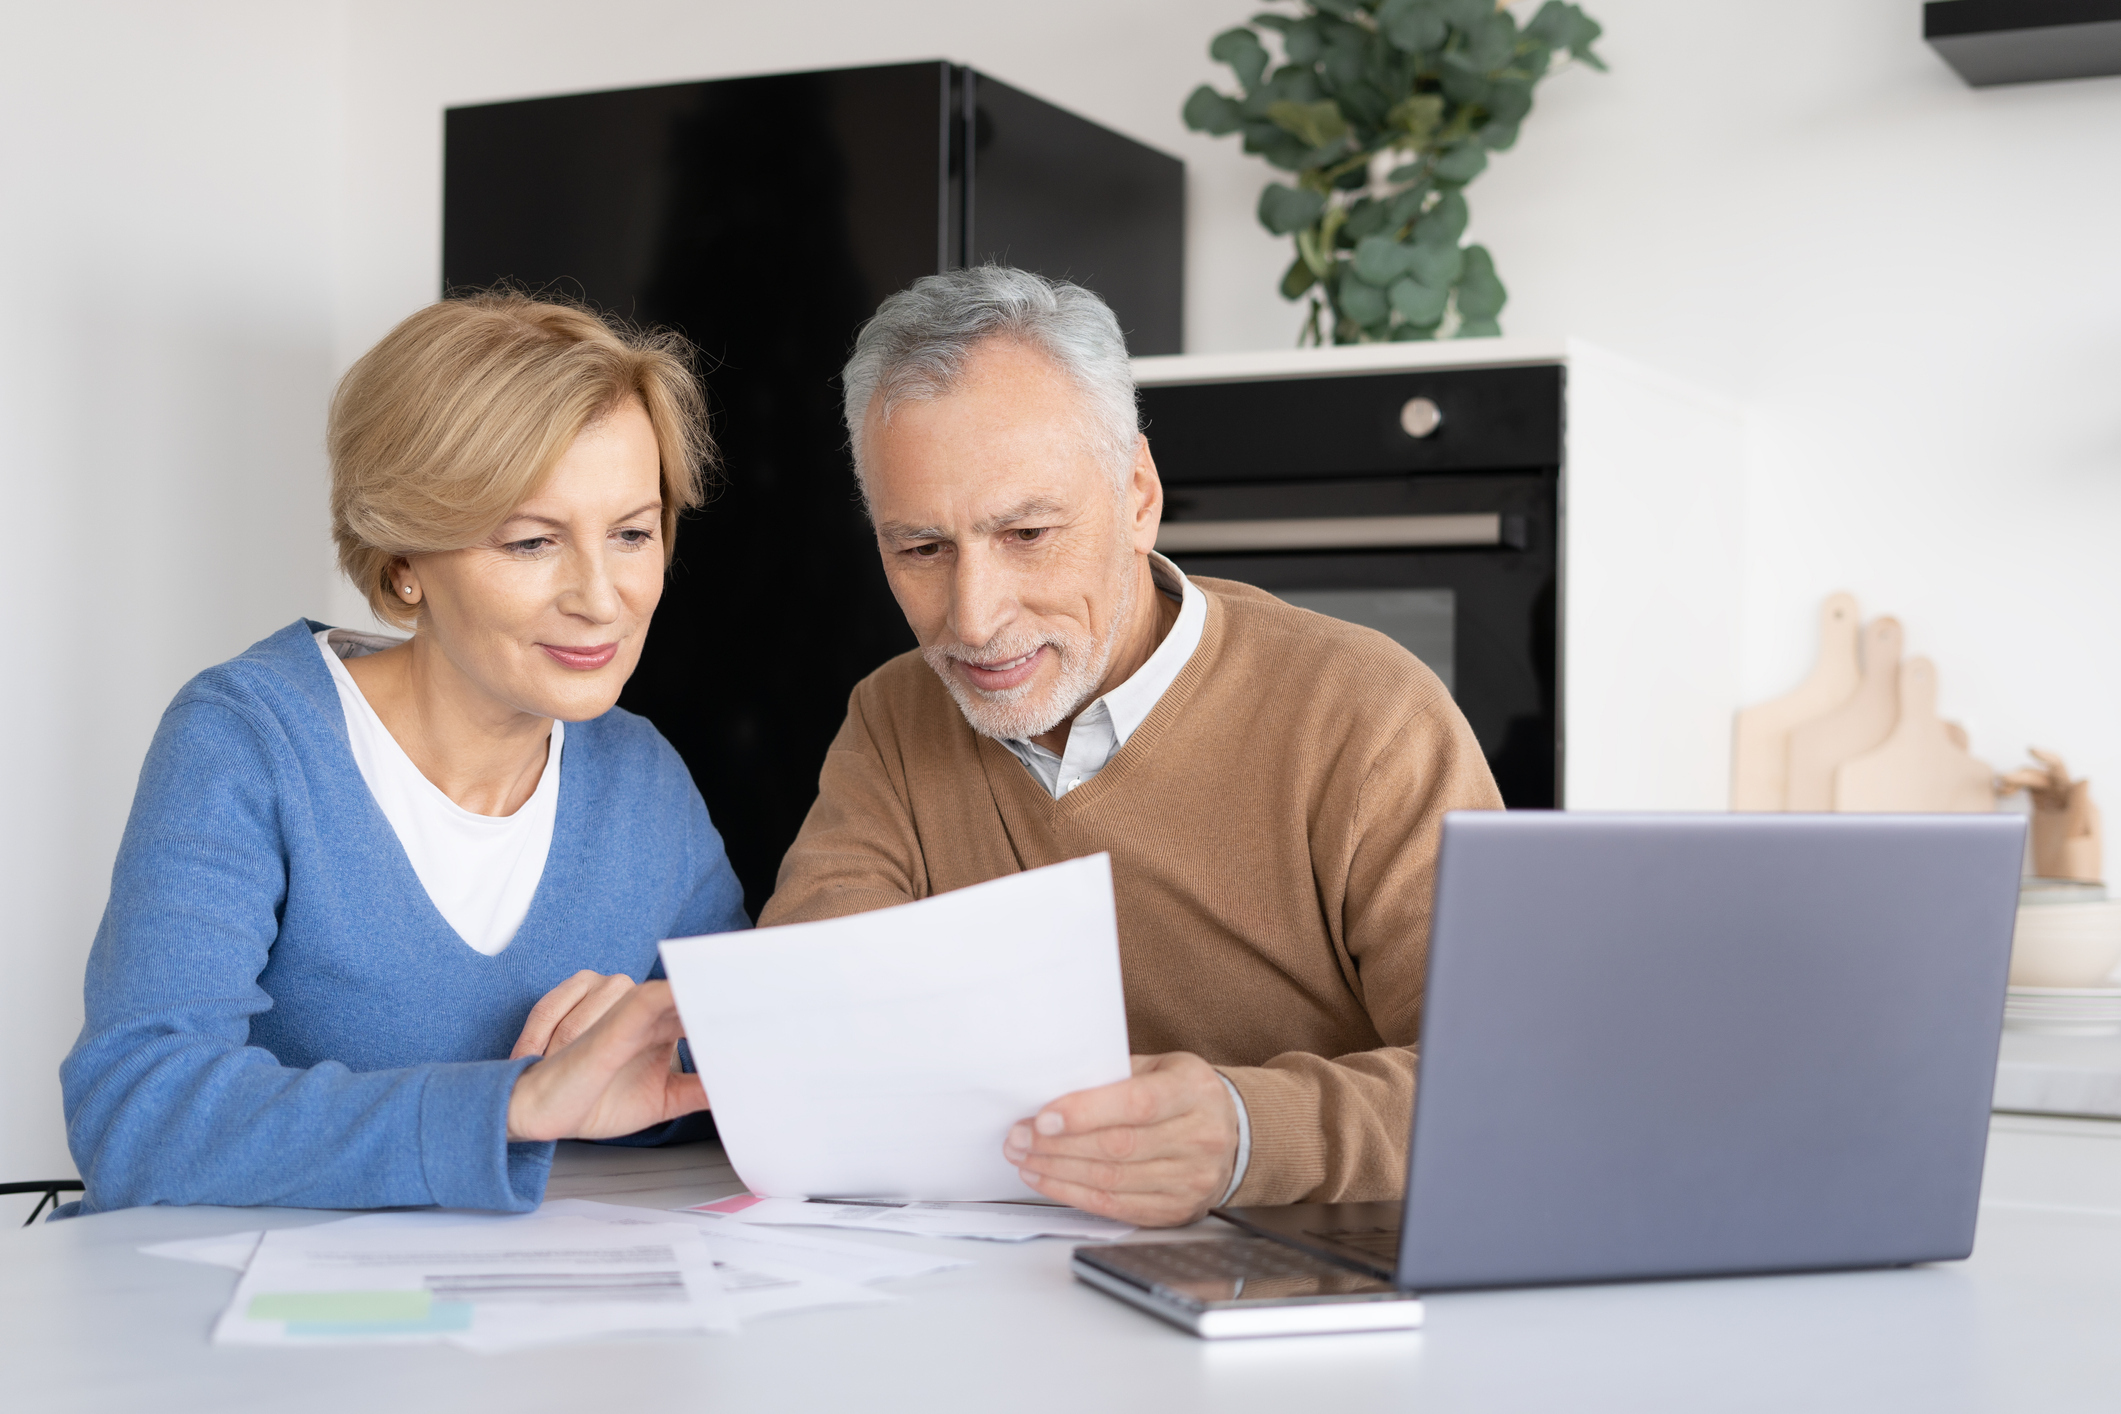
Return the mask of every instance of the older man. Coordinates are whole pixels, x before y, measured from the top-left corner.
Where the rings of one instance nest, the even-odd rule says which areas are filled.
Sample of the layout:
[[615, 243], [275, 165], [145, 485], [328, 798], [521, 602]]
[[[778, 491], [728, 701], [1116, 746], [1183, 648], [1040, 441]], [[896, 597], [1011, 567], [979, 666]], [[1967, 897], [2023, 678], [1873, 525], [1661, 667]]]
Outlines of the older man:
[[843, 379], [854, 460], [890, 585], [921, 645], [859, 683], [821, 774], [820, 792], [759, 922], [788, 923], [881, 908], [1101, 850], [1111, 853], [1134, 1078], [1059, 1098], [1012, 1129], [1004, 1151], [1035, 1191], [1086, 1210], [1152, 1226], [1193, 1221], [1212, 1205], [1394, 1197], [1403, 1180], [1435, 856], [1443, 812], [1501, 804], [1477, 743], [1437, 677], [1384, 635], [1292, 607], [1244, 584], [1188, 577], [1154, 551], [1164, 494], [1138, 419], [1123, 337], [1110, 311], [1089, 291], [1015, 270], [985, 266], [926, 278], [886, 302], [862, 332]]

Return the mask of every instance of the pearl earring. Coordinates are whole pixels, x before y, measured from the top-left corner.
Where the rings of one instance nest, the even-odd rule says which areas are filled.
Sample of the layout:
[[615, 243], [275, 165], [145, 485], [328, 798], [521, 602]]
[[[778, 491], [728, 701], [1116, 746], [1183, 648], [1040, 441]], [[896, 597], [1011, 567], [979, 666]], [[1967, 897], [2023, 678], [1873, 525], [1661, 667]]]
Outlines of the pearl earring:
[[415, 592], [411, 586], [408, 585], [403, 587], [403, 593], [409, 597]]

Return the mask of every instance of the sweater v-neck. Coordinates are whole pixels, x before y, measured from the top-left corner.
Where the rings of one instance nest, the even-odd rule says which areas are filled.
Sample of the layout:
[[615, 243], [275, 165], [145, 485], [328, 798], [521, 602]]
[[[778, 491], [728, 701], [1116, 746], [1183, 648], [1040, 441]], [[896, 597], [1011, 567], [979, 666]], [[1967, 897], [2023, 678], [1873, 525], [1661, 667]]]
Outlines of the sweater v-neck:
[[[1052, 830], [1068, 827], [1096, 810], [1107, 796], [1117, 795], [1138, 769], [1138, 763], [1152, 755], [1178, 718], [1196, 701], [1221, 655], [1226, 623], [1225, 610], [1215, 595], [1208, 595], [1200, 640], [1184, 667], [1130, 738], [1094, 776], [1057, 798], [1050, 796], [1016, 756], [1000, 743], [984, 736], [977, 737], [979, 756], [996, 806], [1005, 822], [1016, 807]], [[1001, 786], [998, 777], [1011, 779], [1008, 787]]]

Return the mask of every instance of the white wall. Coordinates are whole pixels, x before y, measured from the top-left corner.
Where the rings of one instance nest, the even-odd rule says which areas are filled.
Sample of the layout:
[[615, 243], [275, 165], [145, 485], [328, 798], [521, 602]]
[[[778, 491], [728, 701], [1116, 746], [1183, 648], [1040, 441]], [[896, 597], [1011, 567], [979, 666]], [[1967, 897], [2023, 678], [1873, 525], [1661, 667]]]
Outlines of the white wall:
[[[15, 690], [0, 695], [0, 881], [10, 905], [0, 944], [16, 999], [0, 1044], [0, 1176], [64, 1166], [53, 1070], [78, 1024], [79, 975], [141, 753], [161, 705], [187, 675], [303, 612], [355, 619], [354, 599], [329, 577], [318, 445], [329, 378], [398, 319], [433, 296], [439, 276], [440, 111], [446, 104], [710, 76], [938, 57], [966, 62], [1181, 156], [1189, 163], [1188, 347], [1199, 352], [1287, 345], [1298, 319], [1271, 289], [1288, 256], [1250, 217], [1265, 168], [1179, 124], [1177, 106], [1212, 67], [1205, 40], [1254, 8], [1234, 1], [818, 0], [799, 9], [717, 0], [197, 0], [14, 7], [0, 70], [0, 262], [13, 279], [0, 335], [0, 475], [16, 562]], [[1513, 297], [1503, 323], [1513, 335], [1583, 337], [1742, 401], [1752, 410], [1743, 678], [1752, 699], [1781, 692], [1803, 673], [1817, 598], [1840, 586], [1905, 619], [1912, 647], [1939, 660], [1945, 707], [1999, 766], [2032, 741], [2059, 748], [2121, 801], [2121, 743], [2113, 729], [2121, 666], [2105, 637], [2121, 606], [2121, 561], [2107, 549], [2121, 504], [2121, 265], [2111, 254], [2121, 223], [2121, 79], [1971, 92], [1921, 45], [1918, 0], [1587, 0], [1607, 28], [1612, 74], [1566, 73], [1545, 87], [1522, 142], [1471, 189], [1475, 236], [1490, 243]]]
[[331, 324], [338, 150], [334, 9], [279, 0], [197, 0], [185, 5], [99, 3], [10, 7], [0, 55], [0, 263], [9, 287], [0, 329], [0, 474], [8, 551], [7, 689], [0, 692], [0, 954], [10, 995], [0, 1036], [0, 1180], [69, 1174], [55, 1069], [79, 1026], [81, 975], [141, 757], [163, 705], [187, 677], [313, 608], [324, 585], [321, 414], [332, 366]]
[[1499, 158], [1471, 190], [1475, 237], [1490, 242], [1512, 297], [1503, 322], [1511, 335], [1578, 335], [1740, 399], [1751, 423], [1742, 678], [1749, 702], [1788, 691], [1810, 665], [1819, 600], [1841, 587], [1906, 624], [1908, 648], [1938, 662], [1943, 712], [1967, 724], [1975, 752], [2000, 768], [2018, 764], [2028, 743], [2053, 747], [2094, 780], [2121, 830], [2121, 554], [2121, 255], [2121, 77], [1972, 91], [1922, 44], [1917, 0], [1585, 0], [1607, 29], [1608, 75], [1564, 74], [1543, 89], [1518, 150]]

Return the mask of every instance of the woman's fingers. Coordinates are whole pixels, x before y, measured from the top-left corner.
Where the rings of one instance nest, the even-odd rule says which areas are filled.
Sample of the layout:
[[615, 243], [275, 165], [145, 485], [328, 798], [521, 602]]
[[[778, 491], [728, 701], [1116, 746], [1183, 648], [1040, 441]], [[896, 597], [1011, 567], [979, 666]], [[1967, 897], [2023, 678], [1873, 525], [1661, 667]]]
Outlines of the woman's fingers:
[[630, 1133], [705, 1106], [706, 1100], [697, 1076], [671, 1074], [667, 1059], [683, 1031], [667, 982], [654, 982], [628, 988], [597, 1022], [570, 1044], [520, 1074], [510, 1099], [507, 1126], [510, 1140], [549, 1140], [565, 1138], [606, 1138]]
[[585, 969], [576, 973], [547, 992], [531, 1009], [511, 1053], [510, 1060], [546, 1052], [554, 1031], [575, 1005], [603, 976]]
[[591, 1027], [637, 984], [624, 973], [600, 977], [584, 996], [580, 998], [554, 1028], [545, 1053], [550, 1054], [570, 1044]]
[[636, 985], [626, 974], [603, 975], [587, 970], [576, 973], [549, 991], [532, 1008], [509, 1058], [514, 1059], [533, 1054], [550, 1055], [576, 1040]]

